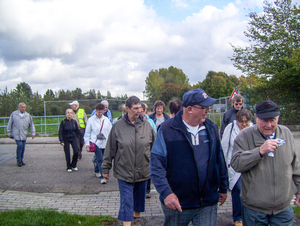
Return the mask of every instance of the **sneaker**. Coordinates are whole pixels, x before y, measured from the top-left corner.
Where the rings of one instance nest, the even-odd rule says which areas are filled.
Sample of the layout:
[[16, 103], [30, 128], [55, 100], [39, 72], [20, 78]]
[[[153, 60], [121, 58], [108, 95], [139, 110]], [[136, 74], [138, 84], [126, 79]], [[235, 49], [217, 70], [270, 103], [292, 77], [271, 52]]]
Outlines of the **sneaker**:
[[100, 180], [101, 184], [106, 184], [106, 182], [107, 182], [105, 178], [103, 178]]
[[135, 218], [132, 224], [134, 226], [141, 226], [142, 224], [141, 225], [141, 221], [140, 217], [136, 218]]
[[235, 226], [242, 226], [242, 224], [243, 226], [242, 221], [236, 221], [234, 222]]
[[94, 171], [95, 176], [98, 178], [102, 177], [101, 176], [101, 173], [97, 172], [99, 173], [95, 173]]
[[72, 172], [72, 169], [67, 169], [67, 172], [70, 173]]
[[20, 167], [22, 167], [22, 162], [17, 162], [17, 166]]
[[151, 198], [150, 192], [148, 193], [146, 193], [146, 198], [148, 198], [146, 199]]
[[71, 169], [74, 171], [78, 171], [78, 169], [79, 168], [75, 167]]

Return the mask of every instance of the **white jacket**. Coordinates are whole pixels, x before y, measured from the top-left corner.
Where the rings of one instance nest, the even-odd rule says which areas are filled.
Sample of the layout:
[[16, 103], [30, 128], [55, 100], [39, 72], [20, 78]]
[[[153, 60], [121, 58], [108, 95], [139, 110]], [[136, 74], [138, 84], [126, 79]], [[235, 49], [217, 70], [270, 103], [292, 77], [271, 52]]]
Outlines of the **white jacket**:
[[[235, 139], [240, 132], [237, 121], [235, 119], [233, 122], [227, 125], [224, 131], [221, 142], [224, 154], [225, 159], [227, 164], [228, 169], [229, 185], [229, 189], [232, 190], [241, 175], [241, 173], [237, 173], [230, 165], [232, 154], [234, 142]], [[254, 123], [250, 122], [250, 126], [254, 125], [252, 124]], [[233, 129], [232, 127], [233, 124]], [[231, 130], [232, 128], [232, 132]]]
[[[107, 139], [110, 131], [112, 127], [111, 123], [107, 117], [103, 115], [102, 116], [100, 119], [95, 115], [93, 115], [93, 116], [89, 118], [87, 123], [85, 131], [84, 138], [85, 145], [90, 145], [90, 142], [92, 142], [96, 144], [99, 148], [104, 149], [106, 145]], [[100, 132], [101, 126], [104, 119], [103, 127], [101, 133], [103, 133], [106, 138], [105, 140], [101, 140], [97, 139], [97, 136]]]
[[20, 114], [21, 114], [19, 110], [15, 110], [17, 111], [12, 112], [9, 119], [7, 126], [7, 135], [12, 135], [15, 140], [23, 140], [23, 141], [27, 139], [27, 133], [28, 127], [30, 131], [32, 136], [35, 135], [35, 129], [31, 115], [26, 112], [25, 111], [21, 118]]

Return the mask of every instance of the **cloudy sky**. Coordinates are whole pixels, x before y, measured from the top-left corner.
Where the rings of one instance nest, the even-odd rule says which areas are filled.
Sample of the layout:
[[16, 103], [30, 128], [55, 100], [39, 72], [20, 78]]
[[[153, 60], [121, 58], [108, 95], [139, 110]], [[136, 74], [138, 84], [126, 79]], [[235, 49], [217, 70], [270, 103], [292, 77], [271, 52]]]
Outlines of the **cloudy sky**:
[[249, 11], [261, 11], [262, 0], [125, 0], [0, 0], [0, 85], [1, 93], [7, 85], [8, 90], [14, 89], [19, 82], [27, 82], [31, 87], [33, 92], [37, 91], [43, 95], [48, 88], [56, 92], [60, 89], [73, 90], [78, 86], [84, 93], [90, 89], [99, 90], [105, 96], [109, 90], [113, 96], [122, 95], [136, 95], [142, 98], [142, 93], [145, 89], [145, 79], [152, 69], [166, 68], [173, 66], [182, 69], [192, 84], [202, 81], [209, 70], [220, 71], [239, 76], [241, 72], [236, 70], [229, 59], [232, 54], [232, 49], [229, 43], [240, 46], [244, 46], [248, 43], [243, 34], [246, 29]]

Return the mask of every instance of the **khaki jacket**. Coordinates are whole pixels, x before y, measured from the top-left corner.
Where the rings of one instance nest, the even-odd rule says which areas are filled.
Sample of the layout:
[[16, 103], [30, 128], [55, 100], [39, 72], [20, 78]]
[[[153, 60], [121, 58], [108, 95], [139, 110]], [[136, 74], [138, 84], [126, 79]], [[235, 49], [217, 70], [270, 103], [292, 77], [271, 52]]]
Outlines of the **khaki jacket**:
[[150, 152], [155, 139], [155, 133], [153, 129], [148, 121], [142, 117], [139, 117], [135, 125], [133, 125], [128, 119], [127, 113], [119, 120], [114, 124], [109, 134], [105, 149], [102, 167], [103, 171], [103, 174], [108, 174], [110, 169], [112, 168], [112, 162], [114, 159], [114, 177], [121, 180], [131, 183], [144, 181], [150, 179], [149, 172], [149, 168]]
[[283, 125], [278, 125], [276, 131], [276, 137], [285, 140], [285, 144], [277, 148], [274, 152], [275, 157], [271, 157], [266, 154], [261, 157], [259, 152], [259, 148], [265, 141], [265, 140], [258, 130], [257, 125], [255, 125], [241, 131], [235, 140], [233, 150], [233, 156], [231, 161], [231, 165], [235, 171], [242, 173], [242, 189], [241, 196], [243, 205], [251, 209], [269, 214], [276, 214], [282, 211], [289, 206], [292, 198], [294, 194], [300, 194], [300, 172], [298, 159], [300, 155], [299, 150], [295, 148], [293, 136], [289, 129]]

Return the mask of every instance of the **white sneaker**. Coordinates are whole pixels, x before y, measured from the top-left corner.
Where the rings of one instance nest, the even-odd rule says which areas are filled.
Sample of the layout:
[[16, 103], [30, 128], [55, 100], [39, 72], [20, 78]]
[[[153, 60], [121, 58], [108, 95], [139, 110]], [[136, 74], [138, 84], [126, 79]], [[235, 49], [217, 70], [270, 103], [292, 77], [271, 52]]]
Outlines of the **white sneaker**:
[[99, 173], [95, 173], [94, 171], [95, 176], [98, 178], [102, 177], [101, 176], [101, 173], [97, 172]]
[[67, 169], [67, 172], [70, 173], [72, 172], [72, 169]]
[[79, 168], [75, 167], [71, 169], [74, 171], [78, 171], [78, 169]]
[[103, 178], [100, 180], [101, 184], [106, 184], [106, 180], [107, 179]]

